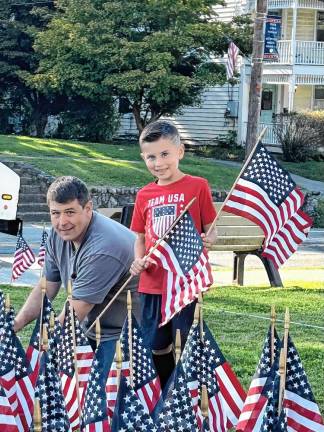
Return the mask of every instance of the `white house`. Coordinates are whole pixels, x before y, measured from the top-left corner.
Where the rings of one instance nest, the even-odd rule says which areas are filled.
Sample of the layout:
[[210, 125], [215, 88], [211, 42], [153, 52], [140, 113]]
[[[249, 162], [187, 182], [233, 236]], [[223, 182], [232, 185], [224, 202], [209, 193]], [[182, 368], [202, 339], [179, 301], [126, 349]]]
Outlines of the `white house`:
[[[263, 69], [263, 86], [260, 123], [260, 130], [264, 125], [268, 126], [265, 141], [274, 151], [279, 150], [273, 132], [273, 125], [276, 121], [276, 114], [293, 111], [324, 109], [324, 1], [318, 0], [268, 0], [268, 16], [275, 17], [279, 23], [279, 31], [275, 55], [264, 58]], [[250, 69], [249, 61], [243, 59], [242, 63], [240, 84], [230, 90], [230, 86], [226, 85], [207, 89], [203, 96], [203, 102], [201, 107], [189, 107], [183, 110], [183, 114], [173, 119], [178, 126], [183, 138], [190, 141], [198, 141], [207, 142], [225, 134], [230, 130], [236, 130], [238, 135], [238, 142], [244, 143], [247, 122]], [[220, 6], [214, 7], [223, 21], [230, 21], [233, 16], [244, 13], [252, 13], [255, 8], [256, 0], [226, 0], [226, 6]], [[133, 118], [129, 114], [123, 117], [120, 134], [137, 132]]]

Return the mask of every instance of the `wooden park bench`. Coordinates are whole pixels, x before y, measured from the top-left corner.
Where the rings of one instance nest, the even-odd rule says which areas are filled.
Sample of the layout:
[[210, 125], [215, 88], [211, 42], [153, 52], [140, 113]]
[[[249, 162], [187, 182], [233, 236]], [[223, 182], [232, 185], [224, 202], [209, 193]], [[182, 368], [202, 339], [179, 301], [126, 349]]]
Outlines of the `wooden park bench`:
[[[261, 248], [264, 238], [264, 234], [260, 227], [247, 219], [222, 211], [216, 224], [218, 233], [217, 242], [212, 248], [213, 251], [232, 251], [234, 255], [233, 262], [233, 283], [239, 285], [243, 285], [244, 279], [244, 268], [245, 260], [248, 255], [255, 255], [261, 260], [267, 273], [268, 278], [271, 286], [283, 286], [278, 270], [271, 261], [261, 256]], [[98, 211], [106, 216], [118, 221], [124, 225], [129, 227], [131, 220], [133, 208], [132, 204], [118, 208], [99, 208]], [[221, 202], [214, 203], [217, 210], [221, 208]]]

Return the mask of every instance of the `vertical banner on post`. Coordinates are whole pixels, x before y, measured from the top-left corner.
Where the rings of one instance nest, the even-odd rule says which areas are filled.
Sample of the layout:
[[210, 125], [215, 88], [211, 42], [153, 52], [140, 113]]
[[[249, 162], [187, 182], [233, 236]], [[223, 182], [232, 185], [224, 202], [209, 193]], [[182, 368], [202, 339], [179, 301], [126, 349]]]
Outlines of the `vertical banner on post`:
[[279, 61], [279, 55], [277, 46], [277, 42], [281, 37], [281, 16], [272, 15], [268, 15], [266, 20], [265, 29], [264, 55], [263, 56], [264, 60], [275, 61]]

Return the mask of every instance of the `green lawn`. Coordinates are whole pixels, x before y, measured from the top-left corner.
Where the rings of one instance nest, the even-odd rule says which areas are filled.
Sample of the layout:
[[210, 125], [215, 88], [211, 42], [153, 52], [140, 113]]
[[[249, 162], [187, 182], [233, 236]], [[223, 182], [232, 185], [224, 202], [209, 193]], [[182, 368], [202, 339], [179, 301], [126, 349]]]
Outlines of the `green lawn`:
[[[117, 144], [113, 145], [96, 143], [89, 143], [51, 139], [43, 139], [20, 136], [0, 136], [0, 155], [13, 160], [18, 159], [33, 165], [54, 176], [73, 174], [81, 178], [89, 185], [132, 186], [141, 186], [153, 180], [148, 172], [140, 156], [139, 146], [131, 144]], [[226, 167], [209, 160], [197, 156], [187, 155], [181, 163], [181, 167], [183, 171], [190, 174], [203, 176], [208, 179], [211, 186], [220, 190], [229, 190], [239, 172], [239, 168]]]
[[[271, 304], [275, 305], [278, 316], [277, 328], [279, 335], [283, 336], [283, 323], [278, 321], [283, 319], [285, 308], [289, 306], [291, 318], [290, 334], [299, 352], [313, 391], [322, 413], [324, 413], [324, 342], [323, 329], [299, 325], [303, 323], [314, 326], [324, 326], [323, 312], [324, 308], [324, 281], [310, 283], [298, 281], [287, 283], [287, 288], [251, 287], [235, 287], [231, 286], [212, 289], [205, 297], [204, 304], [204, 316], [225, 356], [229, 360], [246, 390], [248, 387], [258, 362], [263, 343], [269, 324], [268, 320]], [[12, 287], [8, 285], [0, 285], [0, 290], [11, 293], [12, 303], [18, 309], [28, 294], [30, 288], [22, 287]], [[32, 330], [31, 324], [20, 334], [24, 345], [26, 346]], [[62, 292], [54, 303], [55, 309], [60, 310], [65, 299]]]
[[292, 162], [281, 162], [284, 167], [289, 171], [294, 174], [302, 176], [310, 179], [324, 182], [324, 161], [307, 161], [305, 162], [294, 163]]

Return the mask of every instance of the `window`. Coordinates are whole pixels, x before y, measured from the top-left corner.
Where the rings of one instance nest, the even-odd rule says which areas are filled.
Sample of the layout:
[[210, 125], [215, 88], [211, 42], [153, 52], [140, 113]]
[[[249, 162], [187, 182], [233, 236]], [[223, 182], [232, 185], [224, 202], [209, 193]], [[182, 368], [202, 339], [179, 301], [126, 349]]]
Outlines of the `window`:
[[318, 100], [324, 100], [324, 86], [315, 86], [315, 99]]
[[272, 110], [272, 99], [273, 95], [272, 90], [268, 90], [266, 89], [262, 91], [261, 108], [261, 110]]
[[317, 15], [317, 31], [316, 40], [319, 41], [324, 41], [324, 12], [320, 11], [319, 11]]

